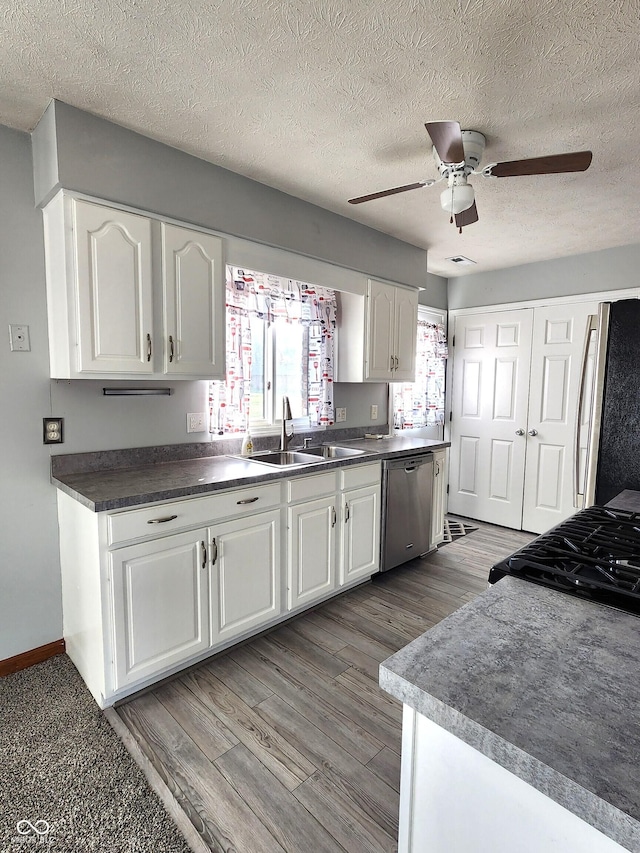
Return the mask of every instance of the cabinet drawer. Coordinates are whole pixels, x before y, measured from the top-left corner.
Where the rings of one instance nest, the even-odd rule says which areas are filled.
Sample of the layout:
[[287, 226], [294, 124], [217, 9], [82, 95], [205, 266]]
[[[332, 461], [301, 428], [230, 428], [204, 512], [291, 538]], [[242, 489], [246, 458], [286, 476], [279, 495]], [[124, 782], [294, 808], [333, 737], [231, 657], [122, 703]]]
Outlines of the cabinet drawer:
[[380, 483], [381, 479], [381, 466], [380, 462], [375, 462], [367, 464], [350, 466], [340, 470], [340, 489], [344, 491], [369, 485], [374, 485]]
[[208, 496], [189, 499], [111, 514], [107, 516], [108, 541], [110, 546], [137, 539], [156, 537], [188, 527], [209, 525], [225, 518], [248, 515], [280, 505], [280, 484], [276, 482], [251, 488], [235, 489]]
[[320, 496], [330, 494], [336, 491], [336, 471], [326, 472], [326, 473], [313, 475], [289, 480], [287, 484], [287, 492], [288, 502], [294, 502], [305, 500], [313, 499]]

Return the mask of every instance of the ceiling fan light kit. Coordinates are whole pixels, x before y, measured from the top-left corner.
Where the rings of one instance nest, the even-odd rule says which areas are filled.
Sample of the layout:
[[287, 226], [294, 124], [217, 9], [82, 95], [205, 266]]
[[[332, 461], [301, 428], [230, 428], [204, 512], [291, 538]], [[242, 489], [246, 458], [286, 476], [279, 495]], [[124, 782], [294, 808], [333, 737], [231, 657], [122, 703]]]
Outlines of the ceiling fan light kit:
[[441, 205], [444, 210], [452, 214], [458, 214], [471, 207], [475, 199], [473, 187], [465, 181], [464, 183], [453, 183], [440, 194]]
[[347, 200], [353, 205], [418, 188], [428, 187], [446, 179], [448, 186], [440, 195], [441, 207], [451, 215], [451, 219], [462, 234], [463, 227], [479, 220], [473, 187], [468, 183], [468, 176], [475, 175], [494, 178], [554, 174], [584, 171], [591, 165], [592, 155], [590, 151], [577, 152], [489, 164], [478, 170], [486, 144], [486, 137], [477, 130], [461, 130], [459, 123], [454, 121], [427, 122], [425, 126], [433, 144], [433, 154], [440, 177], [436, 180], [423, 180], [415, 183], [373, 193]]

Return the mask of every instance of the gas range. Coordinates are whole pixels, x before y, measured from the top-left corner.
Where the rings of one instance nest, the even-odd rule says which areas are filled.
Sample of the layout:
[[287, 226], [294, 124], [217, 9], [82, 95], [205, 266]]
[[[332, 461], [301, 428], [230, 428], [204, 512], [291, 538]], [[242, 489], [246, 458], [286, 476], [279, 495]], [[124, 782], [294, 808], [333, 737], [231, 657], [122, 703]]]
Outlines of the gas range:
[[510, 575], [640, 615], [640, 513], [597, 506], [580, 511], [549, 531], [541, 535], [492, 568], [489, 575], [489, 582], [494, 583], [506, 575]]

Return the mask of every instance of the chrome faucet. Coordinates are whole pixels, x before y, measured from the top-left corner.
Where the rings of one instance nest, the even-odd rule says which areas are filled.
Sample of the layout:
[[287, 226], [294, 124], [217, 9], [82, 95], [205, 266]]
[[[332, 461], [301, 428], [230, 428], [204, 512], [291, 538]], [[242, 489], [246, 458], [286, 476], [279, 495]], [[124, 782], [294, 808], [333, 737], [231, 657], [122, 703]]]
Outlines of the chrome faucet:
[[287, 450], [290, 441], [294, 434], [293, 425], [291, 429], [291, 433], [287, 433], [286, 428], [286, 420], [292, 420], [292, 416], [289, 399], [287, 396], [283, 396], [282, 403], [282, 420], [281, 433], [280, 450], [283, 451]]

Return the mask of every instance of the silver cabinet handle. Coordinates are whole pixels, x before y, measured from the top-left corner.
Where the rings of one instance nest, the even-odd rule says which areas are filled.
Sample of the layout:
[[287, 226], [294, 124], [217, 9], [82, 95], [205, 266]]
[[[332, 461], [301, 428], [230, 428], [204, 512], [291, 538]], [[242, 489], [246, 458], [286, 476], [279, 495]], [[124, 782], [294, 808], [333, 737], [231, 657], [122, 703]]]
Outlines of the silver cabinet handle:
[[345, 523], [349, 522], [350, 516], [350, 511], [349, 504], [345, 502]]
[[174, 356], [174, 343], [173, 338], [170, 334], [169, 339], [169, 363], [173, 362]]
[[399, 367], [399, 360], [397, 356], [394, 356], [395, 364], [395, 369], [397, 370]]
[[394, 355], [390, 356], [390, 370], [393, 371], [394, 369]]
[[218, 557], [218, 548], [217, 543], [215, 538], [213, 538], [211, 545], [212, 552], [211, 557], [211, 566], [215, 565]]
[[152, 344], [151, 335], [148, 333], [146, 337], [147, 339], [147, 362], [151, 362], [152, 350]]
[[176, 519], [179, 516], [176, 514], [168, 516], [149, 520], [148, 519], [147, 524], [159, 524], [168, 522]]
[[237, 505], [242, 505], [251, 504], [259, 500], [258, 496], [254, 497], [240, 500], [237, 501]]
[[206, 569], [207, 559], [207, 550], [206, 545], [204, 541], [203, 542], [202, 540], [201, 545], [203, 556], [202, 565], [202, 569]]
[[518, 436], [522, 436], [525, 434], [525, 430], [521, 428], [515, 431], [515, 434]]
[[337, 520], [337, 516], [335, 508], [336, 507], [332, 507], [332, 522], [330, 526], [335, 527]]
[[531, 436], [535, 436], [539, 433], [538, 432], [535, 428], [533, 428], [528, 431], [528, 435]]

